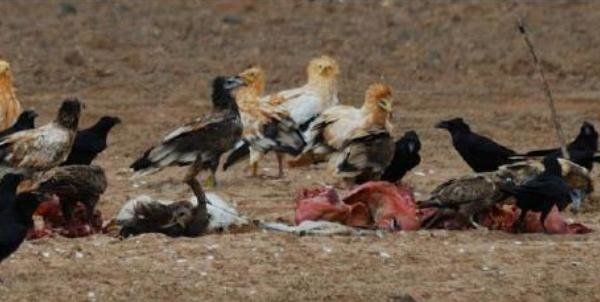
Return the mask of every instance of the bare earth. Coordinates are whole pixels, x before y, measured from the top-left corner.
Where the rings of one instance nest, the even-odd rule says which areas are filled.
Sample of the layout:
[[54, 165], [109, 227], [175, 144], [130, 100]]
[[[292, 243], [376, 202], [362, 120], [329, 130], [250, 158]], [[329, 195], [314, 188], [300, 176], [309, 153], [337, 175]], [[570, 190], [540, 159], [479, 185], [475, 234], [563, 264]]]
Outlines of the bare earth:
[[[111, 133], [110, 147], [97, 161], [108, 172], [110, 187], [98, 206], [107, 218], [115, 214], [124, 200], [142, 193], [173, 199], [187, 198], [191, 192], [181, 182], [183, 169], [172, 168], [134, 185], [125, 169], [135, 157], [179, 123], [202, 114], [209, 108], [209, 80], [216, 75], [236, 73], [250, 64], [260, 64], [268, 70], [268, 91], [300, 85], [304, 80], [304, 66], [310, 57], [327, 52], [341, 61], [341, 101], [359, 105], [366, 85], [381, 80], [394, 86], [396, 135], [415, 128], [423, 140], [422, 164], [404, 180], [424, 195], [444, 180], [470, 172], [451, 146], [448, 134], [432, 128], [440, 119], [462, 115], [476, 130], [520, 151], [556, 144], [542, 92], [523, 41], [514, 28], [517, 15], [525, 16], [553, 88], [566, 133], [573, 138], [584, 119], [600, 125], [600, 37], [596, 29], [600, 21], [600, 2], [562, 1], [533, 5], [511, 5], [505, 2], [375, 1], [73, 1], [73, 8], [61, 1], [3, 1], [0, 5], [0, 58], [11, 61], [21, 102], [40, 111], [40, 125], [52, 119], [63, 97], [78, 96], [88, 104], [81, 124], [88, 126], [103, 114], [119, 115], [125, 122]], [[578, 236], [519, 235], [477, 231], [423, 231], [372, 237], [299, 237], [283, 234], [254, 231], [231, 234], [215, 234], [193, 239], [173, 239], [158, 235], [146, 235], [124, 241], [101, 235], [80, 239], [52, 238], [25, 243], [19, 251], [0, 265], [0, 301], [193, 301], [218, 300], [286, 301], [290, 300], [399, 301], [409, 295], [420, 301], [600, 301], [600, 232]], [[243, 164], [219, 175], [219, 192], [233, 201], [244, 214], [257, 219], [291, 221], [293, 217], [293, 196], [298, 188], [331, 180], [320, 167], [288, 171], [286, 179], [275, 179], [275, 158], [270, 156], [262, 164], [264, 178], [252, 179]], [[573, 218], [600, 230], [599, 202], [590, 202], [585, 212]]]

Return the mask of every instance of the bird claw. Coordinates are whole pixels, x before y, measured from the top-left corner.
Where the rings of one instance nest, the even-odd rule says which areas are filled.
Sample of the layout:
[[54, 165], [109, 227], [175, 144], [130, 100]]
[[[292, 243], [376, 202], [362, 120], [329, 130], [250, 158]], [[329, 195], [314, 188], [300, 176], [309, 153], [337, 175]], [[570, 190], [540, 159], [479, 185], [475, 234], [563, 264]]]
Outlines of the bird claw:
[[203, 183], [203, 187], [208, 188], [213, 188], [217, 187], [217, 183], [216, 178], [214, 175], [210, 175], [208, 178], [207, 177]]

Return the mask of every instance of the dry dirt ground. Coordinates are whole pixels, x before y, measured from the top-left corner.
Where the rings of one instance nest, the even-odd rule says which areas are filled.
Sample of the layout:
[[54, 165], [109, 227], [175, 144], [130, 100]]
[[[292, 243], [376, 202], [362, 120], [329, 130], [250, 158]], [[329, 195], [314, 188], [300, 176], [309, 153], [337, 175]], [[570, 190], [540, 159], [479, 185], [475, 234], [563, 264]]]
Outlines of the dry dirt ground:
[[[145, 1], [1, 1], [0, 6], [0, 57], [12, 62], [20, 99], [25, 107], [33, 107], [41, 113], [40, 124], [51, 120], [62, 98], [76, 95], [88, 104], [81, 123], [87, 127], [103, 114], [119, 115], [125, 122], [111, 133], [110, 147], [97, 161], [107, 170], [110, 186], [98, 207], [109, 218], [127, 198], [143, 193], [173, 199], [189, 197], [189, 189], [180, 183], [183, 171], [174, 168], [148, 178], [134, 187], [125, 168], [146, 148], [179, 123], [204, 113], [209, 107], [207, 82], [216, 75], [235, 73], [250, 64], [261, 64], [268, 72], [268, 91], [299, 85], [304, 81], [304, 66], [309, 58], [325, 53], [335, 56], [341, 63], [340, 93], [342, 102], [358, 105], [369, 82], [384, 81], [395, 89], [395, 134], [414, 128], [423, 139], [422, 165], [404, 179], [424, 195], [442, 181], [470, 171], [450, 145], [448, 134], [431, 127], [442, 118], [463, 116], [475, 129], [521, 151], [556, 144], [539, 82], [522, 40], [514, 28], [517, 16], [526, 17], [554, 93], [566, 133], [573, 138], [584, 119], [600, 125], [600, 37], [596, 29], [600, 21], [600, 3], [589, 1], [560, 1], [513, 4], [503, 1], [169, 1], [149, 0]], [[51, 238], [25, 243], [19, 251], [0, 265], [0, 301], [182, 301], [229, 300], [286, 301], [290, 300], [401, 301], [409, 295], [418, 301], [599, 301], [600, 267], [600, 232], [579, 236], [518, 235], [477, 231], [423, 231], [374, 237], [304, 237], [256, 231], [234, 234], [215, 234], [193, 239], [173, 239], [158, 235], [146, 235], [124, 241], [100, 235], [79, 239]], [[286, 179], [275, 179], [274, 157], [263, 162], [265, 178], [251, 179], [242, 164], [219, 176], [221, 184], [218, 191], [236, 204], [243, 213], [256, 219], [292, 221], [294, 194], [299, 187], [330, 180], [319, 167], [288, 171]], [[600, 230], [599, 204], [590, 204], [585, 212], [574, 218]]]

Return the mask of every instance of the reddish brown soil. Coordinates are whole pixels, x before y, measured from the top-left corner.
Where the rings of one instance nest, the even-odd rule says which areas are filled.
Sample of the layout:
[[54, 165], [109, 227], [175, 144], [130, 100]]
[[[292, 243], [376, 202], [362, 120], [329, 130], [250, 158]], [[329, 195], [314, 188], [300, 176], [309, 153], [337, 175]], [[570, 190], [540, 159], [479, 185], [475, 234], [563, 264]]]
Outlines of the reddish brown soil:
[[[512, 5], [502, 1], [333, 1], [75, 1], [72, 8], [63, 1], [28, 2], [6, 1], [0, 3], [0, 57], [12, 62], [19, 96], [25, 107], [33, 107], [41, 113], [40, 124], [51, 120], [63, 97], [76, 95], [88, 104], [82, 123], [85, 127], [104, 114], [118, 115], [125, 121], [110, 136], [110, 147], [97, 161], [107, 170], [110, 186], [98, 206], [109, 218], [127, 198], [144, 193], [172, 199], [188, 197], [189, 189], [180, 183], [183, 170], [174, 168], [153, 176], [134, 187], [125, 168], [140, 153], [181, 122], [202, 114], [208, 109], [208, 80], [217, 75], [235, 73], [250, 64], [258, 63], [267, 69], [269, 91], [300, 85], [304, 79], [304, 66], [310, 57], [326, 53], [338, 58], [342, 67], [340, 89], [343, 103], [359, 104], [367, 84], [384, 80], [395, 88], [395, 123], [397, 135], [414, 128], [423, 139], [422, 164], [405, 180], [423, 195], [444, 180], [470, 171], [451, 146], [447, 133], [432, 128], [442, 118], [463, 116], [476, 130], [520, 151], [556, 144], [544, 99], [528, 53], [515, 27], [516, 16], [525, 16], [557, 100], [557, 106], [566, 132], [571, 138], [585, 119], [600, 125], [600, 37], [596, 29], [600, 21], [600, 3], [588, 1], [558, 1], [534, 5]], [[256, 231], [237, 234], [216, 234], [193, 239], [172, 239], [157, 235], [146, 235], [123, 241], [100, 235], [80, 239], [50, 238], [27, 243], [0, 267], [0, 301], [131, 301], [172, 300], [183, 301], [228, 300], [285, 301], [289, 300], [398, 301], [409, 295], [420, 301], [599, 301], [600, 233], [578, 236], [517, 235], [476, 231], [423, 231], [374, 237], [304, 237]], [[282, 181], [267, 176], [277, 174], [273, 157], [262, 162], [267, 177], [252, 180], [242, 165], [219, 175], [221, 192], [250, 217], [268, 220], [293, 218], [293, 194], [298, 188], [331, 180], [321, 167], [291, 170]], [[599, 202], [597, 196], [576, 219], [600, 230]]]

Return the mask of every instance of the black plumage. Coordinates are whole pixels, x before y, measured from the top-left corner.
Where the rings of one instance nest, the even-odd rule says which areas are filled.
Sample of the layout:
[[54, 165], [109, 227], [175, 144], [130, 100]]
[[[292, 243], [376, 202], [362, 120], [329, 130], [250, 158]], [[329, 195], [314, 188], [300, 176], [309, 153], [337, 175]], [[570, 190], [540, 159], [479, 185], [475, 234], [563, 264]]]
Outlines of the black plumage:
[[33, 225], [32, 216], [39, 204], [45, 197], [37, 193], [27, 192], [16, 195], [16, 189], [24, 177], [16, 174], [7, 174], [2, 179], [0, 186], [0, 196], [2, 199], [0, 202], [0, 263], [18, 249], [24, 240], [28, 231]]
[[[595, 154], [598, 149], [598, 134], [593, 125], [588, 122], [584, 122], [581, 127], [579, 133], [575, 139], [567, 145], [567, 150], [569, 153], [569, 159], [574, 162], [586, 168], [590, 171], [592, 170], [594, 162], [599, 162], [599, 158]], [[553, 149], [536, 150], [525, 153], [526, 157], [544, 156], [563, 157], [560, 148], [551, 148]]]
[[451, 135], [453, 145], [465, 162], [476, 172], [488, 172], [495, 171], [499, 166], [515, 162], [510, 158], [516, 155], [516, 152], [499, 144], [488, 138], [479, 134], [472, 132], [468, 124], [467, 125], [461, 117], [441, 122], [436, 125], [436, 128], [447, 129]]
[[86, 210], [87, 221], [91, 224], [96, 204], [101, 196], [107, 188], [107, 182], [105, 174], [101, 167], [93, 165], [73, 165], [57, 167], [44, 174], [39, 182], [36, 191], [48, 195], [57, 195], [60, 201], [61, 209], [67, 223], [71, 223], [73, 218], [73, 213], [77, 203], [80, 202], [85, 206]]
[[536, 177], [520, 185], [516, 186], [509, 184], [505, 184], [501, 186], [502, 190], [512, 195], [516, 198], [516, 205], [522, 210], [518, 221], [518, 225], [523, 226], [525, 216], [528, 211], [541, 212], [540, 221], [545, 230], [544, 222], [547, 216], [555, 205], [558, 207], [559, 211], [563, 210], [572, 202], [571, 189], [563, 179], [561, 167], [557, 159], [553, 157], [546, 157], [543, 161], [544, 167], [544, 171]]
[[391, 182], [396, 182], [401, 180], [406, 174], [408, 172], [420, 164], [421, 158], [419, 154], [421, 146], [421, 143], [417, 134], [415, 131], [407, 131], [403, 136], [395, 142], [395, 148], [394, 155], [392, 160], [385, 170], [381, 178], [383, 180]]
[[0, 138], [4, 137], [23, 130], [26, 130], [35, 128], [35, 118], [39, 115], [35, 111], [31, 110], [26, 110], [21, 113], [18, 117], [14, 124], [10, 127], [0, 132]]
[[107, 138], [108, 134], [113, 127], [122, 121], [117, 117], [108, 116], [104, 116], [100, 118], [98, 122], [89, 128], [77, 132], [73, 146], [67, 160], [62, 164], [63, 166], [70, 165], [88, 165], [102, 152], [107, 148]]

